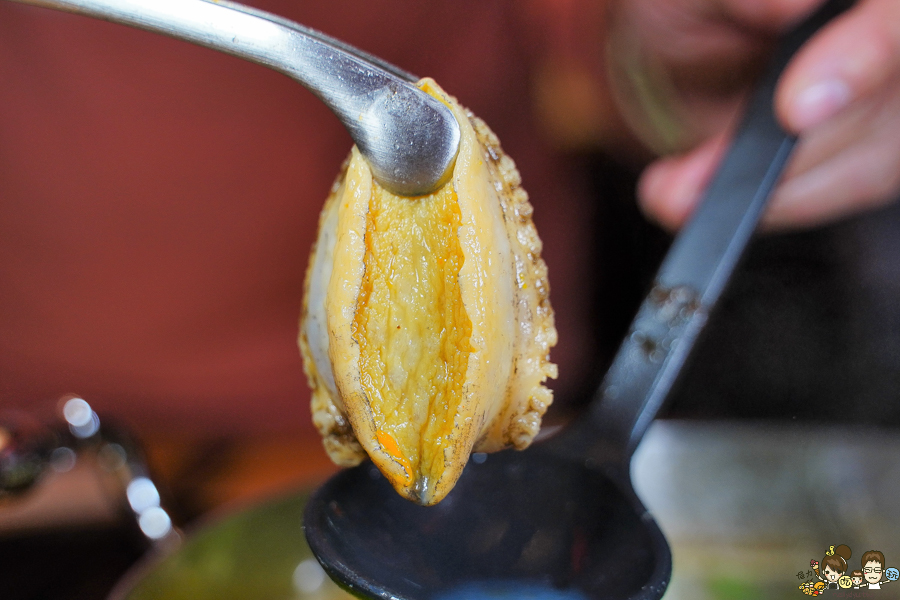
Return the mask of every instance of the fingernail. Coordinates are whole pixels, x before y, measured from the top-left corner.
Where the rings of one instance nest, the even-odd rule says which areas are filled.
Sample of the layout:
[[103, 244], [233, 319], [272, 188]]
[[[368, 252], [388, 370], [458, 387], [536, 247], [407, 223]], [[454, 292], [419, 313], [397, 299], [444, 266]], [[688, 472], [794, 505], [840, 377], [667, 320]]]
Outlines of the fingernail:
[[820, 124], [835, 114], [849, 103], [851, 95], [849, 86], [840, 79], [830, 79], [811, 85], [799, 94], [795, 100], [793, 108], [793, 123], [800, 131]]

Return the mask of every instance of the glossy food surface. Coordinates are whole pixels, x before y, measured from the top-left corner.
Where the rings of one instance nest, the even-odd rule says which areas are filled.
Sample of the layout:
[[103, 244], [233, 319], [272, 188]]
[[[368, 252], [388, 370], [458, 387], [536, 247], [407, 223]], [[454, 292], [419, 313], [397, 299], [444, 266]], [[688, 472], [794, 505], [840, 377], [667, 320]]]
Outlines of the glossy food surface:
[[458, 280], [463, 258], [457, 233], [460, 222], [456, 193], [451, 186], [444, 186], [438, 193], [422, 198], [399, 197], [375, 185], [367, 217], [365, 271], [353, 325], [355, 338], [359, 343], [361, 381], [376, 423], [376, 441], [403, 469], [402, 478], [394, 485], [411, 486], [415, 474], [426, 480], [439, 480], [444, 471], [444, 451], [448, 446], [466, 377], [472, 326], [463, 306]]
[[313, 393], [313, 420], [323, 436], [326, 449], [338, 465], [352, 466], [368, 455], [401, 495], [422, 505], [437, 504], [455, 484], [471, 452], [528, 447], [553, 396], [542, 382], [557, 374], [548, 350], [557, 342], [545, 265], [540, 256], [541, 244], [531, 220], [531, 207], [512, 159], [504, 154], [494, 133], [427, 78], [419, 85], [454, 110], [463, 134], [451, 181], [432, 195], [411, 198], [393, 195], [379, 186], [361, 155], [355, 148], [323, 211], [318, 241], [308, 271], [300, 344]]

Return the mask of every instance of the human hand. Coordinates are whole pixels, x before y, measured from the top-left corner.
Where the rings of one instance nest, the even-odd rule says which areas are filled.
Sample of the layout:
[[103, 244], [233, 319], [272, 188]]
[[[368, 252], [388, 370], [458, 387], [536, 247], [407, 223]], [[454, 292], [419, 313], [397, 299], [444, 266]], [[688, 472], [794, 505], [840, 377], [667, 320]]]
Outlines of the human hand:
[[[640, 202], [646, 213], [671, 230], [680, 227], [696, 205], [702, 190], [728, 146], [732, 122], [777, 36], [811, 12], [822, 0], [624, 0], [613, 5], [609, 55], [615, 61], [612, 80], [621, 109], [639, 137], [663, 157], [650, 164], [639, 181]], [[780, 80], [775, 99], [776, 115], [787, 129], [800, 135], [800, 142], [764, 218], [765, 225], [778, 228], [816, 225], [892, 201], [900, 194], [900, 3], [896, 0], [863, 0], [822, 29], [793, 59]], [[645, 79], [635, 81], [634, 72], [640, 72]]]

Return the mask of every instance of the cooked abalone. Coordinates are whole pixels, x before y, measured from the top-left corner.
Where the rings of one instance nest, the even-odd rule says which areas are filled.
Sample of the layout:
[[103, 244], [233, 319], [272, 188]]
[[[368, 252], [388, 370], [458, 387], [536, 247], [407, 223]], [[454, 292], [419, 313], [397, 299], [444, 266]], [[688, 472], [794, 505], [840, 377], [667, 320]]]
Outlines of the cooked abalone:
[[460, 149], [450, 181], [431, 195], [411, 198], [393, 195], [378, 185], [362, 155], [354, 148], [323, 209], [318, 237], [309, 265], [299, 342], [312, 391], [312, 414], [329, 456], [339, 465], [352, 467], [368, 455], [401, 495], [424, 506], [437, 503], [452, 489], [471, 453], [528, 447], [553, 396], [542, 382], [556, 375], [556, 365], [549, 362], [549, 349], [557, 342], [545, 265], [540, 256], [541, 244], [531, 219], [532, 210], [513, 161], [502, 152], [496, 137], [481, 120], [468, 113], [427, 78], [419, 86], [452, 108], [462, 130]]

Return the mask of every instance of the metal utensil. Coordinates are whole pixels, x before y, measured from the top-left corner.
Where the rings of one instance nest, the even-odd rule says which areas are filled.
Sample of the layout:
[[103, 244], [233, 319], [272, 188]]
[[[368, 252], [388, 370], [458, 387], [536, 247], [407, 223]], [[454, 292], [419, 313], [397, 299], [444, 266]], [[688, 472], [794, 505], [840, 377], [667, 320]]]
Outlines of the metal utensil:
[[134, 533], [141, 535], [135, 544], [143, 552], [153, 545], [161, 550], [176, 547], [182, 535], [172, 522], [170, 515], [160, 504], [160, 491], [152, 480], [139, 445], [124, 430], [101, 422], [97, 414], [85, 400], [76, 396], [67, 396], [60, 400], [65, 427], [50, 427], [23, 414], [10, 411], [0, 411], [0, 502], [10, 497], [23, 495], [33, 487], [49, 472], [69, 472], [85, 455], [93, 455], [100, 469], [121, 492], [124, 499], [118, 503], [123, 512], [134, 520]]
[[773, 113], [773, 95], [780, 73], [802, 43], [843, 8], [843, 2], [832, 1], [784, 39], [750, 104], [739, 133], [697, 211], [673, 244], [648, 295], [586, 415], [557, 437], [527, 452], [474, 456], [455, 488], [437, 507], [420, 507], [400, 498], [370, 462], [338, 474], [317, 492], [306, 507], [305, 522], [308, 543], [327, 572], [355, 594], [370, 598], [434, 600], [531, 597], [543, 600], [593, 598], [647, 600], [662, 597], [671, 573], [671, 556], [665, 538], [633, 490], [629, 470], [632, 453], [661, 406], [742, 253], [796, 141], [781, 129]]
[[460, 135], [458, 123], [447, 107], [415, 86], [416, 77], [386, 62], [318, 32], [274, 15], [222, 0], [15, 0], [19, 2], [81, 14], [157, 32], [231, 54], [272, 68], [293, 78], [314, 93], [335, 113], [370, 164], [375, 178], [388, 190], [406, 196], [422, 195], [439, 187], [448, 177], [457, 153]]

